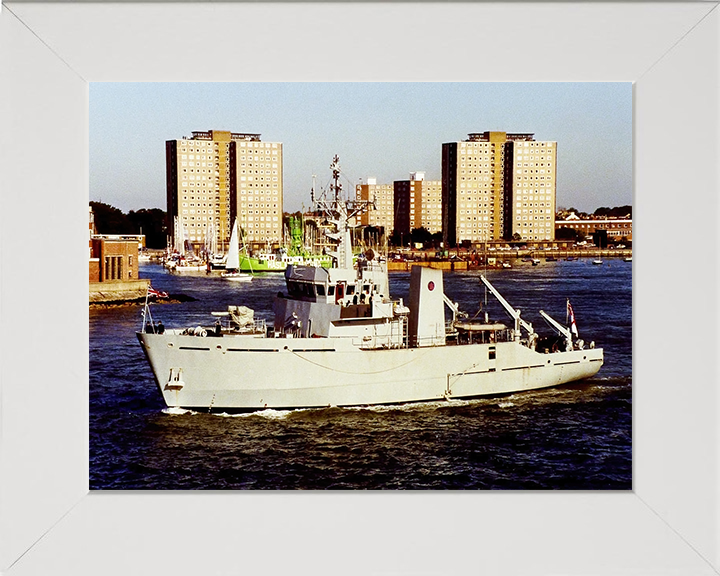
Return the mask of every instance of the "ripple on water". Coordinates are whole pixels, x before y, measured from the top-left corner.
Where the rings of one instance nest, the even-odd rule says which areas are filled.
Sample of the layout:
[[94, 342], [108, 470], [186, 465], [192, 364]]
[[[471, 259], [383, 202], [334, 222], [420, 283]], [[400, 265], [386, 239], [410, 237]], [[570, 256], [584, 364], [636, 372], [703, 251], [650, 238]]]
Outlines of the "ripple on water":
[[[90, 486], [97, 489], [631, 489], [632, 441], [631, 271], [617, 267], [598, 269], [575, 262], [558, 262], [538, 267], [488, 272], [491, 280], [537, 329], [546, 327], [536, 311], [542, 309], [562, 321], [568, 296], [571, 300], [583, 339], [593, 340], [605, 349], [605, 364], [596, 378], [561, 387], [486, 399], [441, 401], [395, 406], [264, 411], [241, 414], [211, 414], [164, 407], [134, 333], [141, 321], [140, 306], [90, 310]], [[206, 321], [210, 311], [226, 309], [228, 305], [249, 305], [260, 317], [271, 318], [270, 296], [283, 289], [283, 275], [267, 275], [243, 286], [229, 286], [213, 278], [184, 278], [165, 274], [157, 267], [142, 267], [156, 289], [195, 296], [196, 301], [152, 306], [153, 317], [172, 327], [185, 327]], [[445, 292], [464, 309], [475, 313], [481, 305], [492, 317], [507, 320], [504, 310], [485, 303], [477, 272], [445, 275]], [[409, 273], [390, 276], [393, 295], [407, 298]]]

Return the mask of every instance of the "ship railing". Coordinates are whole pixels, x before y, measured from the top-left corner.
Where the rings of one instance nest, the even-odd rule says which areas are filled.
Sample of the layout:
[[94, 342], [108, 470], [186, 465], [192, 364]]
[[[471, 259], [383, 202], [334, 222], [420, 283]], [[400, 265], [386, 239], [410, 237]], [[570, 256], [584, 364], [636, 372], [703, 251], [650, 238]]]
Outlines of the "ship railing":
[[357, 338], [353, 337], [353, 344], [364, 350], [387, 349], [394, 349], [407, 348], [407, 342], [402, 340], [399, 341], [397, 338], [393, 338], [392, 335], [380, 336], [373, 336], [367, 335], [358, 340]]
[[497, 331], [496, 336], [496, 341], [501, 342], [509, 342], [514, 340], [514, 334], [512, 329], [501, 330]]
[[[197, 326], [196, 328], [188, 328], [176, 332], [184, 335], [207, 336], [216, 336], [240, 334], [266, 334], [267, 328], [265, 319], [254, 319], [243, 324], [239, 324], [231, 319], [225, 319], [221, 316], [217, 320], [215, 325], [210, 327]], [[228, 314], [226, 313], [212, 313], [215, 315]]]
[[220, 321], [220, 332], [218, 333], [217, 329], [218, 325], [211, 327], [204, 327], [200, 326], [177, 330], [170, 331], [175, 334], [205, 337], [214, 337], [228, 335], [253, 334], [260, 334], [265, 335], [267, 330], [265, 319], [257, 319], [242, 326], [232, 322], [228, 322], [224, 324]]
[[254, 319], [252, 323], [250, 323], [240, 326], [230, 321], [228, 328], [227, 326], [227, 331], [231, 333], [240, 333], [244, 334], [251, 333], [259, 333], [266, 334], [267, 330], [266, 319]]
[[408, 334], [408, 317], [401, 317], [393, 319], [389, 319], [389, 330], [387, 333], [379, 334], [366, 335], [361, 338], [355, 336], [351, 336], [355, 345], [362, 349], [368, 350], [371, 349], [396, 349], [408, 347]]
[[446, 338], [456, 338], [458, 334], [458, 331], [455, 325], [455, 322], [451, 320], [452, 321], [446, 321], [445, 326], [445, 330]]
[[[500, 342], [510, 342], [514, 340], [513, 329], [497, 329], [499, 330], [480, 331], [476, 333], [457, 330], [453, 332], [446, 332], [446, 343], [451, 344], [463, 345], [472, 344], [494, 344]], [[527, 345], [526, 342], [521, 341], [521, 344]]]

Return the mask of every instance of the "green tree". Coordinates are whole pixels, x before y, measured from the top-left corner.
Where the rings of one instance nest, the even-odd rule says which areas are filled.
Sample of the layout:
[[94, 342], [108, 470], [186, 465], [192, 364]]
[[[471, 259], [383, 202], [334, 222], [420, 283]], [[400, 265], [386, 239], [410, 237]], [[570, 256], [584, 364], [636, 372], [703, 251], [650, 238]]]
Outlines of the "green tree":
[[585, 239], [584, 235], [576, 229], [569, 227], [562, 227], [555, 231], [555, 236], [556, 240], [566, 240], [581, 241]]
[[601, 207], [595, 210], [594, 215], [597, 216], [601, 216], [617, 218], [632, 218], [632, 206], [628, 205], [617, 207], [609, 208], [611, 207]]
[[89, 202], [94, 214], [95, 224], [98, 234], [131, 234], [136, 233], [133, 229], [133, 225], [124, 213], [120, 210], [107, 204], [99, 202]]
[[430, 242], [432, 239], [432, 234], [424, 227], [420, 227], [412, 230], [411, 233], [411, 240], [414, 244], [416, 242], [425, 244], [426, 242]]
[[398, 247], [402, 247], [407, 244], [408, 239], [407, 236], [402, 234], [398, 230], [394, 230], [390, 238], [390, 242], [392, 246]]
[[165, 248], [168, 231], [166, 227], [165, 212], [159, 209], [142, 209], [135, 211], [131, 211], [126, 215], [119, 209], [101, 202], [90, 202], [94, 215], [96, 227], [98, 234], [143, 234], [146, 238], [146, 248]]
[[139, 234], [144, 234], [146, 247], [150, 248], [163, 249], [166, 245], [168, 232], [166, 225], [166, 214], [163, 210], [156, 209], [141, 209], [137, 211], [130, 211], [126, 217], [132, 224], [134, 233]]

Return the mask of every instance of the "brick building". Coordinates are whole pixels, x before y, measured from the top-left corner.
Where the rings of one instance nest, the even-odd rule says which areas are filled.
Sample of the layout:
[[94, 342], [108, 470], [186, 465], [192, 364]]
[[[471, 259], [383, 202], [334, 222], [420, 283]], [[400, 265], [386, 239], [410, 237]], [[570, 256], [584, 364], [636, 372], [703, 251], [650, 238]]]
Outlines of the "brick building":
[[96, 282], [138, 280], [138, 260], [140, 243], [136, 240], [115, 239], [99, 236], [92, 239], [89, 273], [89, 282]]
[[130, 300], [140, 298], [145, 295], [149, 280], [143, 280], [139, 278], [138, 262], [139, 251], [143, 243], [143, 237], [134, 235], [97, 235], [92, 208], [90, 208], [89, 217], [89, 279], [90, 301], [95, 302]]

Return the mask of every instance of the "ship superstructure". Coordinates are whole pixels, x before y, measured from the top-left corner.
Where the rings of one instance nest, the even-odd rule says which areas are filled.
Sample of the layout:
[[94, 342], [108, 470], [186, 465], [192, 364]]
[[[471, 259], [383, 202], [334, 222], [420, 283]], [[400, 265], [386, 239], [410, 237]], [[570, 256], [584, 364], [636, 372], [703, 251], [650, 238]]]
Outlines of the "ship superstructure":
[[603, 350], [574, 340], [570, 331], [556, 322], [560, 338], [542, 340], [486, 279], [482, 280], [514, 319], [511, 328], [500, 322], [470, 320], [444, 293], [442, 271], [418, 266], [412, 268], [408, 303], [390, 298], [386, 258], [369, 249], [354, 258], [350, 233], [356, 215], [372, 207], [372, 201], [342, 200], [339, 178], [338, 156], [332, 160], [333, 186], [314, 202], [325, 214], [331, 229], [327, 234], [334, 244], [332, 268], [289, 265], [285, 272], [286, 290], [274, 299], [274, 321], [271, 327], [255, 320], [251, 311], [238, 307], [214, 314], [218, 320], [214, 328], [171, 328], [158, 333], [153, 326], [146, 307], [146, 323], [138, 337], [151, 366], [160, 392], [168, 406], [207, 410], [251, 410], [388, 404], [497, 395], [557, 385], [595, 375], [603, 363]]

